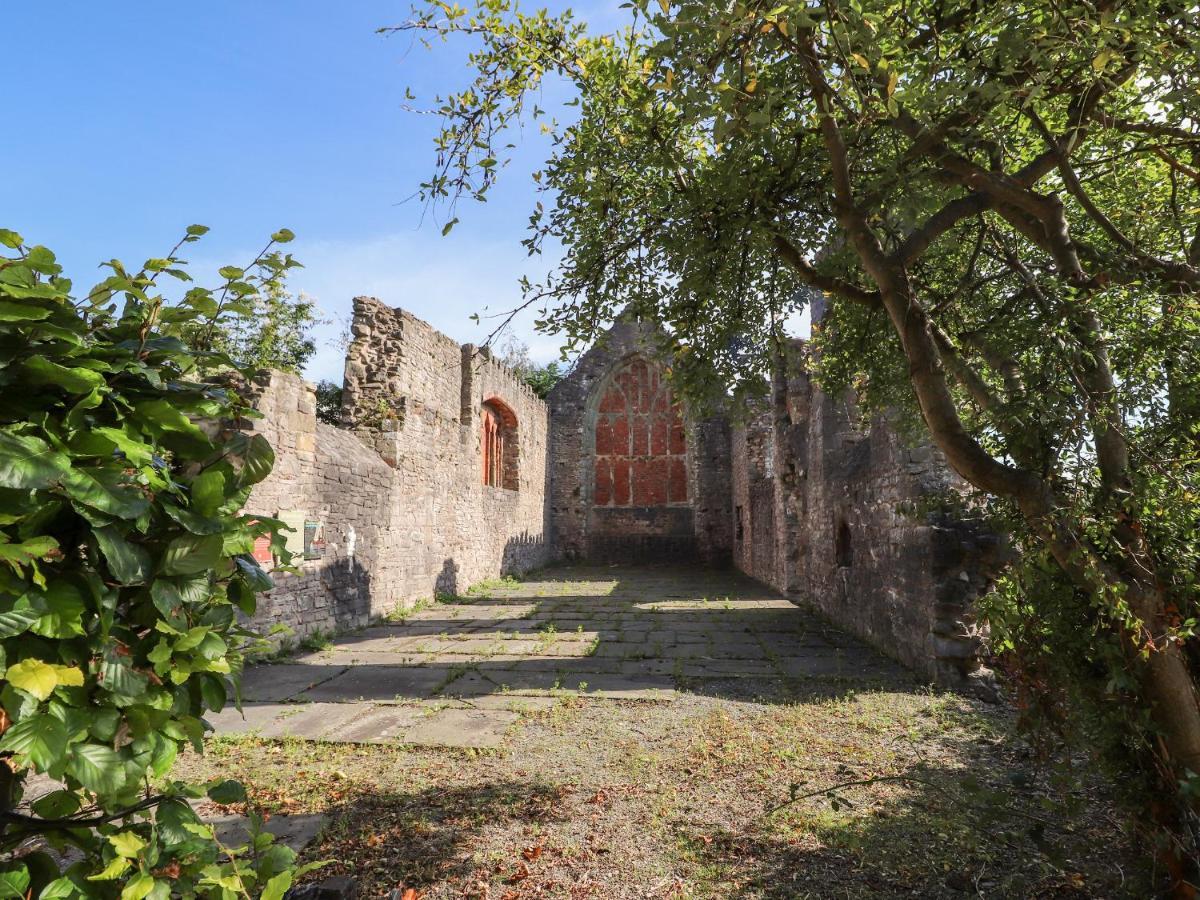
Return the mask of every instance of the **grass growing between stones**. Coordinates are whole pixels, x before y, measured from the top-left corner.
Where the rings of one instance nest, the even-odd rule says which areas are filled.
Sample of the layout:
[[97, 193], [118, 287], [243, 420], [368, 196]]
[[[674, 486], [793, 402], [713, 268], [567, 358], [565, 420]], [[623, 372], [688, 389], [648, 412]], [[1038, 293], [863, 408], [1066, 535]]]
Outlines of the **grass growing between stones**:
[[[1134, 897], [1150, 895], [1144, 850], [1123, 829], [1111, 789], [1097, 780], [1061, 789], [1010, 731], [1004, 709], [914, 689], [852, 689], [841, 683], [741, 679], [697, 681], [670, 703], [561, 698], [524, 714], [502, 750], [481, 752], [416, 747], [227, 739], [212, 740], [206, 757], [190, 756], [182, 762], [185, 776], [236, 773], [250, 785], [252, 801], [270, 813], [328, 813], [331, 825], [305, 855], [334, 861], [329, 871], [354, 874], [367, 897], [411, 886], [422, 899], [471, 897], [504, 900], [539, 897], [643, 898], [962, 897]], [[816, 792], [859, 781], [830, 795]]]

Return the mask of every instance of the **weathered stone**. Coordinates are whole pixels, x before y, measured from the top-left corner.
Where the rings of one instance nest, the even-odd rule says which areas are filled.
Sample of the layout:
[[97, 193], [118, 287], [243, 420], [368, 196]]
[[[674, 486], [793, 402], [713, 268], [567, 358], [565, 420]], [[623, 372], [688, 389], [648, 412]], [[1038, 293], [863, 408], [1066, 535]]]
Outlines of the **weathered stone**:
[[[831, 620], [932, 679], [957, 686], [976, 663], [980, 643], [947, 640], [967, 633], [965, 610], [988, 587], [997, 544], [971, 524], [944, 516], [909, 513], [925, 500], [963, 488], [932, 446], [908, 447], [884, 416], [867, 420], [856, 411], [850, 398], [829, 398], [811, 381], [804, 360], [804, 348], [798, 342], [776, 366], [771, 400], [758, 415], [734, 430], [732, 451], [734, 559], [740, 569], [786, 593], [810, 601]], [[938, 662], [947, 658], [962, 661], [950, 667]]]
[[[300, 574], [279, 574], [275, 588], [262, 596], [253, 626], [287, 625], [296, 637], [354, 629], [417, 600], [460, 593], [474, 583], [563, 559], [617, 562], [682, 558], [735, 565], [783, 593], [810, 601], [831, 620], [933, 679], [959, 681], [978, 667], [972, 603], [984, 590], [1001, 546], [995, 537], [951, 516], [908, 513], [933, 496], [962, 488], [932, 446], [908, 446], [885, 418], [863, 419], [847, 398], [829, 398], [810, 381], [799, 345], [776, 367], [770, 402], [734, 430], [721, 413], [704, 417], [675, 402], [666, 378], [660, 336], [645, 323], [623, 315], [543, 401], [485, 348], [460, 344], [404, 311], [363, 296], [354, 300], [353, 340], [347, 353], [340, 428], [316, 422], [314, 388], [293, 375], [258, 377], [246, 391], [263, 417], [244, 426], [269, 439], [276, 451], [275, 471], [252, 492], [246, 512], [290, 519], [298, 529], [289, 539]], [[669, 605], [675, 595], [698, 617], [721, 596], [681, 596], [664, 582], [655, 603], [674, 623], [632, 615], [620, 585], [598, 582], [553, 621], [523, 604], [430, 610], [443, 620], [394, 644], [385, 636], [346, 641], [335, 653], [304, 659], [325, 671], [253, 673], [247, 696], [261, 701], [334, 699], [352, 693], [377, 701], [425, 697], [451, 683], [451, 667], [486, 660], [590, 661], [567, 674], [614, 674], [621, 661], [655, 659], [637, 671], [661, 673], [664, 660], [682, 660], [699, 673], [706, 653], [715, 673], [727, 662], [758, 657], [754, 642], [709, 648], [703, 621]], [[588, 647], [591, 638], [540, 637], [543, 626], [569, 627], [613, 603], [607, 626], [621, 635], [621, 646]], [[766, 649], [790, 658], [793, 671], [834, 669], [824, 661], [805, 666], [803, 650], [847, 646], [844, 637], [783, 635]], [[769, 634], [770, 604], [751, 606], [758, 620], [725, 634]], [[469, 616], [467, 640], [446, 641], [436, 637], [456, 615]], [[526, 673], [542, 681], [548, 666], [532, 662]], [[518, 630], [521, 641], [495, 632]]]

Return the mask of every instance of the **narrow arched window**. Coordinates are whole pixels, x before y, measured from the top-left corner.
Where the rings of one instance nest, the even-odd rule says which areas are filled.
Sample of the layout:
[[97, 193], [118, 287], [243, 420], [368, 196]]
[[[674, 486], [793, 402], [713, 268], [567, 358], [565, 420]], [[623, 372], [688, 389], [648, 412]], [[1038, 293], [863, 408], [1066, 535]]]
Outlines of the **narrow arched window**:
[[835, 540], [835, 549], [836, 563], [839, 568], [847, 568], [853, 565], [853, 551], [851, 530], [847, 522], [843, 520], [838, 525]]
[[519, 485], [519, 444], [517, 438], [517, 419], [510, 407], [497, 398], [492, 398], [482, 405], [481, 416], [480, 449], [481, 453], [482, 483], [487, 486], [512, 490], [517, 490]]

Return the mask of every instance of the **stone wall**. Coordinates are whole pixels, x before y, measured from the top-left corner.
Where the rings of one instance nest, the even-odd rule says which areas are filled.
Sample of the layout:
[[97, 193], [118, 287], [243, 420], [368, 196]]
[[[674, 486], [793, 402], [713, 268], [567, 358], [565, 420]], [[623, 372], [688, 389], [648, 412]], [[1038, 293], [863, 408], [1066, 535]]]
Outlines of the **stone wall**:
[[301, 553], [294, 561], [301, 574], [276, 574], [276, 588], [261, 596], [253, 624], [262, 630], [277, 624], [289, 626], [297, 635], [359, 627], [400, 600], [390, 577], [396, 565], [389, 551], [392, 516], [393, 472], [373, 450], [363, 445], [354, 435], [316, 420], [314, 387], [296, 375], [273, 373], [251, 387], [251, 395], [263, 418], [249, 421], [248, 428], [263, 433], [275, 450], [276, 460], [271, 476], [255, 487], [246, 505], [247, 513], [292, 519], [302, 529], [307, 521], [321, 524], [324, 549], [320, 558], [303, 560], [303, 532], [292, 537]]
[[999, 541], [972, 523], [943, 513], [919, 512], [963, 487], [932, 446], [906, 444], [883, 417], [864, 421], [849, 401], [824, 395], [807, 374], [803, 345], [797, 342], [777, 368], [770, 404], [746, 424], [734, 429], [733, 446], [734, 560], [740, 569], [780, 590], [811, 602], [837, 623], [940, 684], [963, 685], [987, 677], [978, 664], [979, 637], [972, 614], [974, 600], [987, 588], [1000, 551]]
[[[294, 522], [298, 551], [308, 522], [310, 558], [298, 559], [299, 575], [283, 575], [261, 603], [256, 625], [287, 624], [299, 634], [356, 627], [402, 604], [440, 592], [454, 593], [499, 574], [524, 572], [556, 558], [627, 562], [691, 559], [715, 565], [728, 562], [788, 595], [808, 600], [839, 624], [936, 681], [958, 685], [978, 675], [979, 640], [971, 610], [999, 556], [998, 542], [968, 522], [915, 509], [961, 487], [932, 447], [906, 445], [884, 419], [864, 421], [850, 403], [824, 395], [808, 378], [803, 345], [797, 342], [775, 370], [770, 399], [733, 429], [723, 417], [697, 418], [675, 402], [666, 383], [657, 332], [635, 319], [622, 319], [581, 359], [545, 402], [484, 349], [459, 344], [403, 310], [363, 297], [354, 300], [353, 339], [347, 353], [341, 428], [316, 422], [313, 388], [296, 376], [275, 374], [250, 388], [263, 418], [249, 423], [276, 448], [276, 470], [252, 492], [247, 511]], [[484, 466], [484, 430], [493, 465]]]
[[[325, 537], [320, 557], [302, 561], [300, 575], [283, 575], [261, 603], [256, 625], [287, 624], [300, 634], [359, 626], [391, 609], [434, 594], [461, 592], [474, 583], [504, 574], [523, 572], [546, 563], [547, 406], [514, 374], [484, 351], [458, 344], [406, 312], [360, 296], [354, 300], [353, 340], [347, 354], [342, 428], [316, 422], [313, 388], [297, 377], [276, 373], [255, 388], [256, 406], [265, 416], [250, 425], [265, 434], [277, 451], [276, 469], [252, 494], [246, 510], [275, 517], [282, 510], [300, 521], [312, 521]], [[502, 412], [515, 489], [482, 484], [481, 419], [484, 404]]]
[[631, 562], [698, 558], [711, 563], [728, 562], [730, 546], [729, 428], [721, 418], [698, 420], [679, 407], [666, 384], [654, 331], [636, 320], [622, 319], [590, 349], [550, 394], [550, 479], [548, 508], [554, 551], [560, 558]]

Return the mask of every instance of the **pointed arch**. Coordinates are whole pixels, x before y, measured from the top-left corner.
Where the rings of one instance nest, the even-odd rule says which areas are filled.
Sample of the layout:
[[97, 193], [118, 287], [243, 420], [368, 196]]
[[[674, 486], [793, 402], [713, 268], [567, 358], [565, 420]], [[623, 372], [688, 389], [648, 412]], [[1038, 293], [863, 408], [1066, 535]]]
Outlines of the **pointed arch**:
[[594, 507], [648, 507], [686, 505], [689, 499], [687, 460], [687, 440], [682, 413], [659, 365], [640, 355], [632, 355], [616, 365], [599, 391], [595, 414], [592, 502]]

